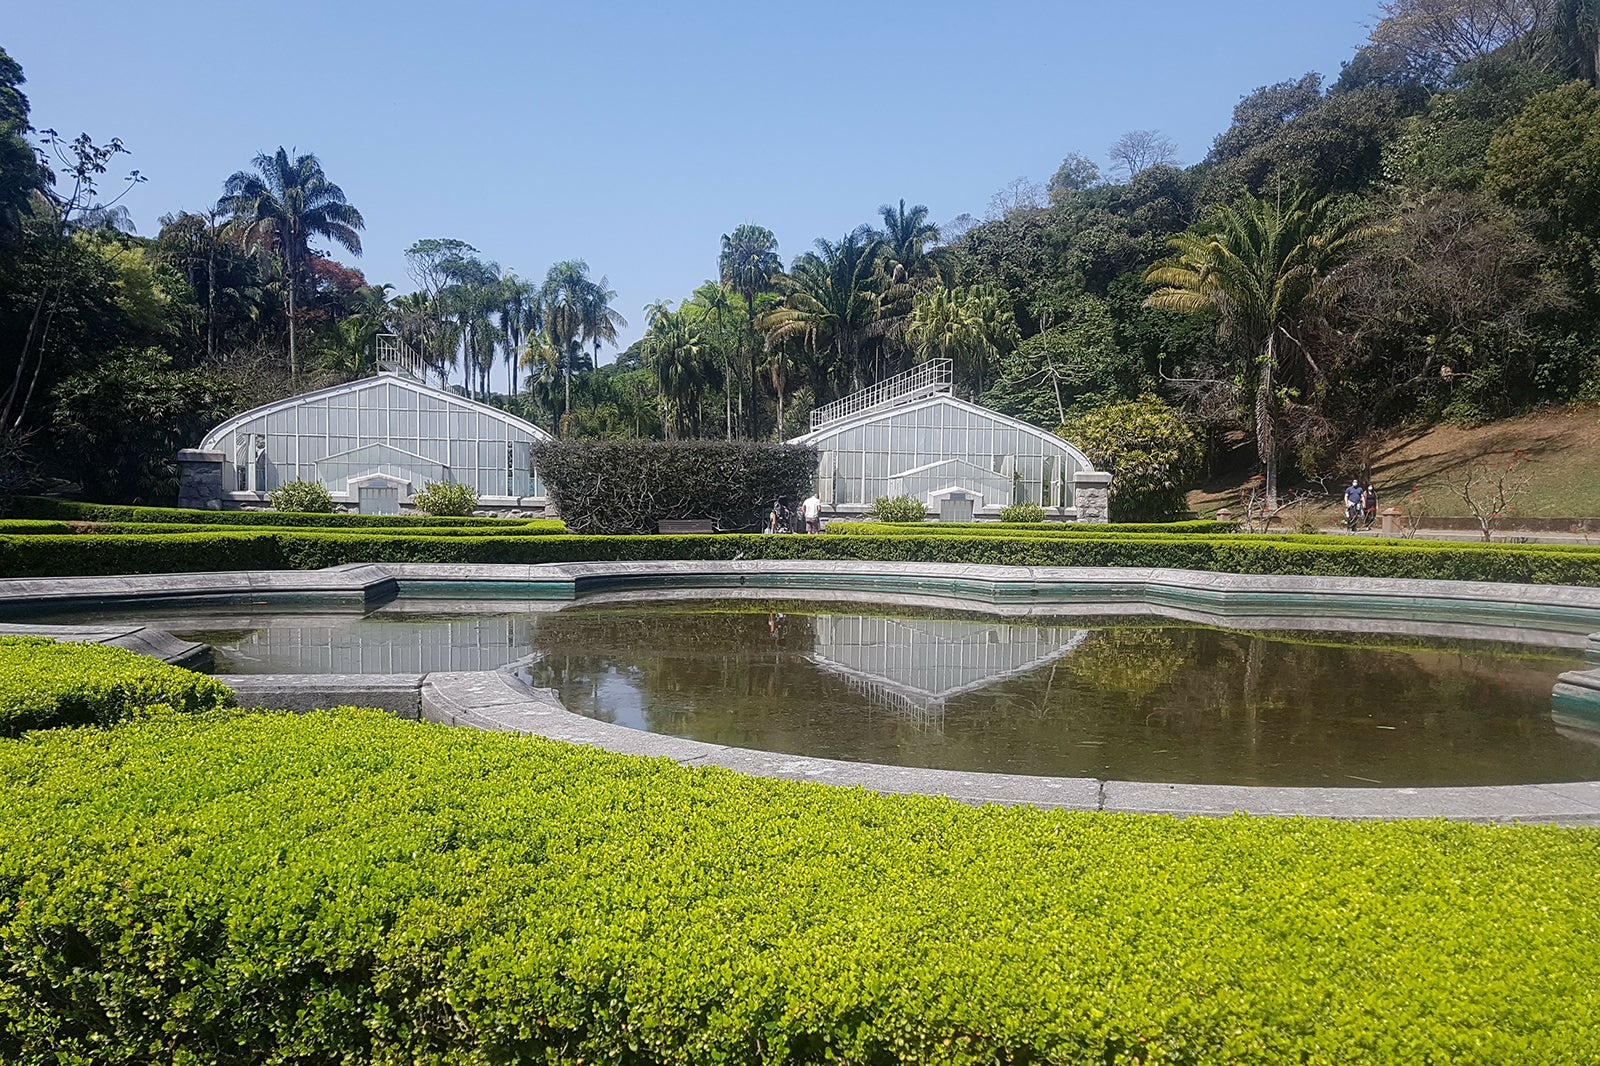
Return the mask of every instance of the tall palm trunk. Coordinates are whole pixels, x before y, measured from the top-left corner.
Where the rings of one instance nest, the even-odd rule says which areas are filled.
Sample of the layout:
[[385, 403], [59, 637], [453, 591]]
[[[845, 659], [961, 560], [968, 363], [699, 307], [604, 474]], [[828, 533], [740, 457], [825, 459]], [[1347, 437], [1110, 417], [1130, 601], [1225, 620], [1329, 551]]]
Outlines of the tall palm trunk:
[[1276, 356], [1276, 328], [1269, 333], [1261, 363], [1260, 374], [1255, 402], [1255, 417], [1258, 452], [1263, 468], [1265, 497], [1269, 509], [1275, 509], [1277, 500], [1277, 445], [1275, 419], [1275, 387], [1274, 376]]
[[215, 299], [216, 277], [216, 245], [217, 237], [214, 212], [209, 216], [210, 226], [208, 245], [208, 280], [206, 317], [207, 321], [207, 335], [206, 346], [208, 363], [215, 357]]
[[291, 249], [286, 256], [288, 293], [289, 301], [289, 356], [292, 381], [298, 381], [298, 370], [296, 324], [297, 311], [295, 258]]

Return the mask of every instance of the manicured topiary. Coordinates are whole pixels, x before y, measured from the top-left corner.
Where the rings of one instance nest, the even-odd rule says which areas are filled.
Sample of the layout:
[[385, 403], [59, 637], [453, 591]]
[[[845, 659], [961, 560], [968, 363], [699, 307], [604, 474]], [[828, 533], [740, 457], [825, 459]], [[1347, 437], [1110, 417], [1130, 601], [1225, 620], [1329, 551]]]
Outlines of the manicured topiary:
[[926, 517], [926, 509], [922, 501], [916, 497], [907, 495], [892, 497], [879, 497], [874, 503], [869, 514], [879, 522], [899, 524], [914, 523], [923, 523]]
[[163, 706], [185, 714], [215, 709], [233, 704], [232, 690], [212, 678], [113, 646], [59, 642], [35, 637], [0, 637], [0, 736], [15, 736], [25, 731], [71, 725], [105, 725]]
[[810, 447], [731, 441], [688, 441], [666, 442], [611, 440], [586, 442], [555, 442], [534, 444], [533, 459], [556, 509], [573, 533], [654, 533], [663, 519], [711, 519], [720, 530], [760, 529], [775, 499], [789, 500], [791, 505], [811, 493], [818, 457]]
[[331, 513], [334, 509], [333, 501], [326, 487], [317, 481], [295, 480], [284, 484], [272, 492], [269, 497], [274, 510], [281, 512], [316, 513]]
[[478, 494], [472, 487], [461, 483], [439, 482], [427, 482], [423, 491], [413, 496], [412, 504], [426, 515], [448, 517], [462, 517], [471, 515], [478, 505]]

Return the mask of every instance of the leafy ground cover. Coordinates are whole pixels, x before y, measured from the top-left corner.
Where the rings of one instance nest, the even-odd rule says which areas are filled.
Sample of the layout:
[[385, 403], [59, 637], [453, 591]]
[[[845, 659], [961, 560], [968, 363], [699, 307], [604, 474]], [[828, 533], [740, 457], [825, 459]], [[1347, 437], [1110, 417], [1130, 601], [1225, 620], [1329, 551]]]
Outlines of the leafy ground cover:
[[646, 1062], [1587, 1063], [1599, 1057], [1600, 832], [1551, 828], [1257, 819], [1176, 819], [1000, 809], [764, 780], [535, 740], [399, 722], [380, 713], [343, 710], [303, 716], [226, 714], [132, 722], [108, 731], [54, 731], [0, 744], [0, 1059], [9, 1062]]
[[105, 725], [163, 707], [182, 713], [195, 713], [232, 705], [233, 692], [217, 680], [116, 647], [57, 642], [35, 637], [0, 637], [0, 737], [17, 735], [28, 730], [80, 724]]

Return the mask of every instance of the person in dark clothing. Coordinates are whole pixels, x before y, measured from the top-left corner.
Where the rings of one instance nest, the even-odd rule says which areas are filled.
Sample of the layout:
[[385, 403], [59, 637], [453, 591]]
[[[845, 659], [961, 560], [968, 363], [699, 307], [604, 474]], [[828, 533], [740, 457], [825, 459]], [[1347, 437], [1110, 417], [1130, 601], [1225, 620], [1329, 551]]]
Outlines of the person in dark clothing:
[[1345, 490], [1344, 499], [1346, 508], [1345, 515], [1345, 522], [1347, 527], [1351, 532], [1355, 531], [1359, 519], [1364, 491], [1359, 480], [1352, 480], [1350, 486]]
[[1361, 500], [1361, 505], [1364, 527], [1369, 530], [1373, 527], [1377, 513], [1377, 497], [1374, 487], [1369, 483], [1363, 489]]

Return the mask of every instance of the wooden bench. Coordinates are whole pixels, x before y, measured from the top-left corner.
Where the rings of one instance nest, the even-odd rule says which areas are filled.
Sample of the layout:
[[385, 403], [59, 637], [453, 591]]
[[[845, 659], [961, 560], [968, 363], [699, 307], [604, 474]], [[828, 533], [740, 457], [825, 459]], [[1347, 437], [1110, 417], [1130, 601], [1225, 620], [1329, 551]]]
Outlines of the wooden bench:
[[663, 534], [709, 534], [715, 532], [715, 520], [708, 519], [664, 519], [658, 521], [658, 533]]

